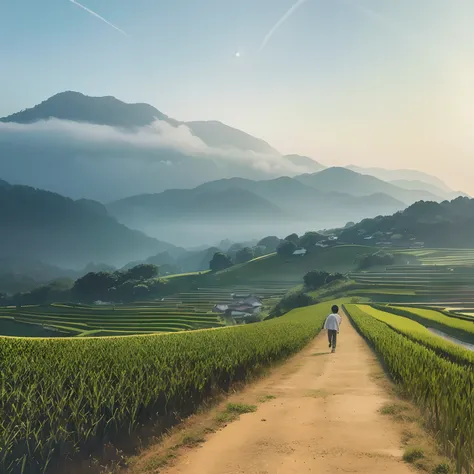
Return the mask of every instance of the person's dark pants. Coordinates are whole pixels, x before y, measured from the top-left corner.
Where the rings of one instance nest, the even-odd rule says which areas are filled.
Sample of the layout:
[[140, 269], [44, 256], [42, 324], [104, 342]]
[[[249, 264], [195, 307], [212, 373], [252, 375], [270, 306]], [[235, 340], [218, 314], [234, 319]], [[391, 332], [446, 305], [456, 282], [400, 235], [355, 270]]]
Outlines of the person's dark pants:
[[332, 348], [334, 349], [336, 348], [337, 338], [337, 330], [333, 330], [329, 329], [328, 332], [328, 340]]

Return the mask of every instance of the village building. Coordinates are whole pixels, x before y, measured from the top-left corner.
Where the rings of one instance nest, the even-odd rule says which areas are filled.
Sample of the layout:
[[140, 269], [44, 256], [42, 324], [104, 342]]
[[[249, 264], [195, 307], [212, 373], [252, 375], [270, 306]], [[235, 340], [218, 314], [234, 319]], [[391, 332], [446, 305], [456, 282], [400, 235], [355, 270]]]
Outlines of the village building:
[[293, 255], [296, 256], [304, 256], [307, 252], [307, 250], [303, 248], [299, 249], [298, 249], [293, 252]]
[[235, 301], [237, 296], [238, 295], [232, 294], [231, 296], [234, 300], [233, 302], [226, 304], [221, 303], [214, 306], [212, 310], [213, 311], [238, 320], [245, 320], [246, 318], [250, 318], [260, 313], [263, 305], [260, 299], [252, 295], [243, 295], [244, 297]]

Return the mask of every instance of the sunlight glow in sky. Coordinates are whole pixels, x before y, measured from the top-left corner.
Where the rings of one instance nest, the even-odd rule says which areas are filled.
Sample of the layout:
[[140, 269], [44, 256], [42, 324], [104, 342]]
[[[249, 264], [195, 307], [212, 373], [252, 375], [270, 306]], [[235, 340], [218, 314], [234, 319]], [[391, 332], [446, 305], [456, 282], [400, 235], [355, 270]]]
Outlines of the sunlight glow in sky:
[[353, 164], [394, 168], [416, 168], [439, 175], [452, 186], [474, 193], [473, 174], [474, 139], [472, 129], [474, 114], [474, 2], [470, 0], [157, 0], [93, 0], [46, 2], [24, 1], [4, 3], [0, 20], [0, 55], [2, 62], [0, 81], [0, 117], [31, 106], [60, 91], [77, 90], [89, 95], [111, 95], [128, 102], [148, 102], [172, 117], [184, 120], [218, 120], [262, 138], [282, 152], [306, 154], [327, 164]]

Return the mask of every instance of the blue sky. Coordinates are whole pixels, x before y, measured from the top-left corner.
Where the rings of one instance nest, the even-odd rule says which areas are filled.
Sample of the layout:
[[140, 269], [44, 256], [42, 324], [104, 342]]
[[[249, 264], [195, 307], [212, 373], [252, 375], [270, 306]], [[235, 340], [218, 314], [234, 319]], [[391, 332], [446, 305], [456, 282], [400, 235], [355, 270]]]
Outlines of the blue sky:
[[122, 34], [67, 0], [16, 0], [3, 3], [0, 18], [0, 116], [31, 106], [60, 91], [75, 90], [91, 95], [113, 95], [127, 102], [148, 102], [170, 116], [183, 120], [212, 119], [219, 120], [265, 139], [281, 151], [307, 154], [326, 163], [418, 168], [444, 175], [453, 185], [464, 186], [474, 148], [471, 127], [474, 117], [474, 97], [471, 91], [474, 78], [474, 34], [471, 26], [474, 19], [474, 2], [466, 0], [307, 0], [278, 29], [263, 50], [259, 52], [264, 36], [296, 0], [82, 0], [83, 4], [126, 32], [129, 36]]

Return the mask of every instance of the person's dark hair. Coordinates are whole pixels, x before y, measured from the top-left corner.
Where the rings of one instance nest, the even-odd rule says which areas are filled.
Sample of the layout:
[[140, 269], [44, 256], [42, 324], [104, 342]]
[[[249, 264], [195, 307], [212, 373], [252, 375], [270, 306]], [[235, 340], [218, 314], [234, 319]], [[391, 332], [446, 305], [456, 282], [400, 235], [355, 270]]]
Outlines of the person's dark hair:
[[336, 305], [333, 305], [331, 309], [332, 311], [332, 313], [338, 313], [339, 309], [340, 308]]

